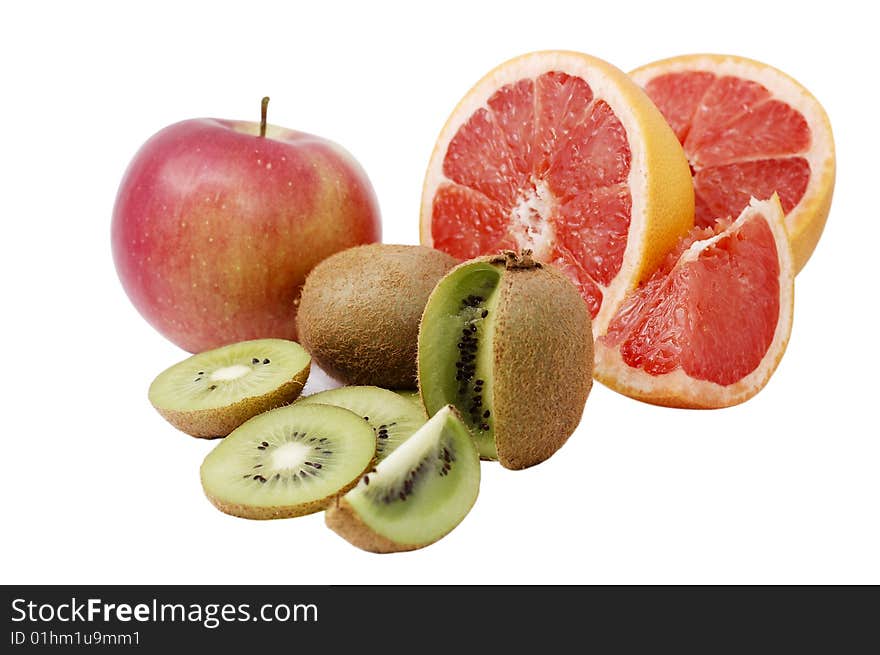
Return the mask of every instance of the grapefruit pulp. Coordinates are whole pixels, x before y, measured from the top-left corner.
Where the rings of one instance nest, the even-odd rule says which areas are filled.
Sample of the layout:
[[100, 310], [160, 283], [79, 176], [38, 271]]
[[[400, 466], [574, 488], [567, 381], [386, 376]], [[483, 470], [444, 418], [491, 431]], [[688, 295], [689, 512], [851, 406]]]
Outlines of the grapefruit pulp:
[[793, 307], [793, 261], [783, 222], [783, 209], [776, 195], [766, 201], [752, 200], [736, 220], [717, 221], [712, 227], [696, 227], [674, 248], [653, 275], [629, 295], [596, 344], [596, 377], [610, 388], [637, 399], [661, 405], [694, 408], [716, 408], [739, 404], [756, 394], [765, 385], [781, 359], [790, 335]]
[[464, 260], [505, 250], [531, 250], [534, 258], [561, 268], [575, 284], [591, 310], [594, 334], [599, 335], [628, 290], [655, 269], [667, 252], [693, 223], [693, 192], [687, 161], [675, 135], [651, 101], [628, 76], [606, 62], [581, 53], [556, 51], [531, 53], [506, 62], [485, 76], [459, 103], [440, 134], [426, 174], [421, 206], [421, 242]]
[[630, 76], [644, 89], [667, 119], [682, 144], [692, 169], [696, 203], [695, 224], [710, 228], [717, 217], [736, 217], [753, 197], [765, 199], [777, 192], [786, 215], [786, 226], [792, 246], [796, 270], [800, 270], [809, 258], [821, 235], [830, 207], [835, 175], [834, 145], [829, 120], [823, 108], [811, 94], [797, 82], [780, 71], [759, 62], [739, 57], [715, 55], [686, 55], [652, 63], [633, 71]]

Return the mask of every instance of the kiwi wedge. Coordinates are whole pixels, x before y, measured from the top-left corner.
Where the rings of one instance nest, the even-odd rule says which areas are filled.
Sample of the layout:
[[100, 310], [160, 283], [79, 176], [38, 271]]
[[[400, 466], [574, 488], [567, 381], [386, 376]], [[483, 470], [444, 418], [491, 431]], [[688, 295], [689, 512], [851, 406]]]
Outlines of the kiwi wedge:
[[326, 525], [357, 547], [371, 552], [384, 553], [414, 550], [429, 545], [447, 534], [459, 524], [471, 509], [478, 495], [480, 479], [479, 457], [468, 430], [452, 406], [440, 410], [420, 429], [366, 475], [353, 489], [330, 505], [325, 515]]
[[480, 258], [459, 265], [440, 281], [429, 298], [420, 325], [418, 356], [419, 386], [424, 405], [430, 416], [449, 404], [456, 405], [473, 435], [481, 457], [498, 460], [507, 468], [521, 469], [545, 460], [560, 448], [579, 424], [592, 383], [593, 345], [590, 314], [576, 287], [560, 271], [532, 260], [528, 250], [519, 255], [509, 251], [500, 255]]
[[333, 498], [351, 488], [372, 465], [376, 447], [376, 437], [371, 427], [359, 415], [340, 407], [318, 404], [297, 404], [272, 410], [254, 417], [232, 432], [207, 455], [201, 467], [201, 482], [207, 497], [221, 511], [239, 517], [255, 519], [289, 518], [323, 510]]
[[194, 355], [170, 367], [158, 375], [149, 388], [149, 400], [162, 416], [180, 430], [195, 437], [214, 438], [225, 436], [255, 415], [291, 402], [298, 397], [309, 375], [311, 359], [307, 352], [297, 343], [280, 339], [261, 339], [236, 343]]
[[374, 386], [349, 386], [321, 392], [300, 399], [297, 404], [311, 404], [316, 403], [333, 405], [347, 409], [363, 417], [373, 429], [377, 438], [376, 460], [381, 461], [422, 426], [427, 420], [423, 411], [411, 401], [401, 397], [397, 393]]

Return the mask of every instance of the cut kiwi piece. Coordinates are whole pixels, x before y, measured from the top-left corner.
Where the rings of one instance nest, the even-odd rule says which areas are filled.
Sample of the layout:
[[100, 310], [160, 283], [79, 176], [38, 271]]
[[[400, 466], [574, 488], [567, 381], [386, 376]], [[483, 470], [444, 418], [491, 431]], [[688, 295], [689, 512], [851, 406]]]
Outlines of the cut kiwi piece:
[[507, 468], [519, 469], [541, 462], [560, 448], [578, 425], [592, 384], [593, 348], [590, 314], [577, 289], [561, 272], [533, 261], [527, 250], [520, 255], [508, 251], [500, 255], [480, 258], [459, 265], [440, 281], [429, 298], [420, 325], [418, 360], [420, 393], [429, 416], [449, 404], [455, 404], [472, 433], [482, 458], [497, 459]]
[[318, 404], [297, 404], [265, 412], [251, 419], [232, 432], [209, 453], [201, 467], [201, 481], [207, 497], [221, 511], [239, 517], [255, 519], [289, 518], [323, 510], [333, 498], [351, 488], [372, 465], [376, 447], [376, 437], [371, 427], [359, 415], [340, 407]]
[[330, 505], [325, 516], [327, 525], [355, 546], [371, 552], [383, 553], [413, 550], [429, 545], [447, 534], [461, 522], [475, 502], [479, 491], [480, 469], [479, 457], [468, 430], [453, 407], [449, 406], [440, 410], [420, 429], [366, 475], [353, 489]]
[[214, 438], [225, 436], [252, 417], [267, 410], [290, 403], [298, 397], [309, 375], [311, 359], [307, 352], [297, 343], [280, 339], [261, 339], [236, 343], [194, 355], [162, 372], [152, 383], [148, 393], [150, 401], [163, 417], [180, 430], [195, 437]]
[[427, 420], [423, 412], [412, 401], [404, 399], [394, 392], [374, 386], [350, 386], [317, 393], [300, 399], [297, 404], [308, 404], [317, 403], [333, 405], [347, 409], [363, 417], [373, 429], [377, 438], [377, 460], [381, 461], [422, 426]]

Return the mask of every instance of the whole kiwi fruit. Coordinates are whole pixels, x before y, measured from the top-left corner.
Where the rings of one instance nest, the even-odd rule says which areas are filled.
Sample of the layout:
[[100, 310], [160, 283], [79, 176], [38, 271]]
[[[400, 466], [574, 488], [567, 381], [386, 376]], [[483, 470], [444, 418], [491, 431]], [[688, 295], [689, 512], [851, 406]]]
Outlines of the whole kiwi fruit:
[[377, 386], [392, 389], [413, 389], [417, 384], [416, 363], [419, 320], [428, 297], [436, 284], [458, 261], [446, 253], [424, 246], [369, 244], [348, 249], [330, 256], [315, 267], [306, 279], [299, 301], [297, 317], [299, 339], [318, 365], [331, 376], [347, 384]]
[[559, 449], [578, 426], [592, 385], [593, 342], [589, 310], [576, 288], [562, 272], [533, 260], [528, 250], [519, 255], [510, 250], [498, 255], [478, 258], [459, 265], [440, 281], [430, 296], [421, 321], [418, 358], [420, 393], [429, 416], [450, 404], [454, 405], [471, 431], [482, 458], [498, 460], [505, 468], [520, 469], [542, 462]]

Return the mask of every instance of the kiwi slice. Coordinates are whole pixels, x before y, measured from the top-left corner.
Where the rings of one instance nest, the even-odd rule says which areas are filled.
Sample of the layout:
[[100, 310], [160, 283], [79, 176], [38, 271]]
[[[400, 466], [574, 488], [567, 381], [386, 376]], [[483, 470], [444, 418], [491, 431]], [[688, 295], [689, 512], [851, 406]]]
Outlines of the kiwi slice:
[[209, 453], [201, 467], [201, 481], [207, 497], [221, 511], [239, 517], [255, 519], [287, 518], [311, 513], [324, 509], [333, 498], [351, 488], [372, 465], [376, 447], [376, 437], [370, 426], [359, 415], [340, 407], [318, 404], [297, 404], [272, 410], [254, 417], [232, 432]]
[[447, 534], [458, 525], [471, 509], [478, 495], [480, 479], [479, 457], [468, 430], [452, 406], [440, 410], [428, 422], [373, 469], [349, 492], [330, 505], [325, 515], [326, 525], [355, 546], [371, 552], [383, 553], [413, 550], [429, 545]]
[[395, 390], [396, 394], [414, 404], [422, 414], [426, 414], [424, 407], [419, 390]]
[[422, 426], [427, 421], [424, 413], [411, 401], [403, 398], [394, 392], [374, 386], [350, 386], [321, 392], [300, 399], [297, 404], [306, 404], [317, 403], [333, 405], [347, 409], [363, 417], [373, 429], [377, 438], [377, 460], [381, 461]]
[[212, 438], [224, 436], [257, 414], [291, 402], [299, 395], [309, 375], [311, 358], [298, 343], [280, 339], [261, 339], [236, 343], [194, 355], [162, 372], [152, 383], [148, 393], [150, 401], [163, 417], [180, 430], [195, 437]]
[[418, 359], [420, 393], [429, 416], [449, 404], [455, 404], [472, 433], [482, 458], [497, 459], [507, 468], [520, 469], [543, 461], [560, 448], [578, 425], [592, 384], [593, 346], [590, 314], [576, 287], [561, 272], [533, 260], [527, 251], [519, 255], [509, 251], [501, 255], [479, 258], [459, 265], [440, 281], [429, 298], [420, 325]]

